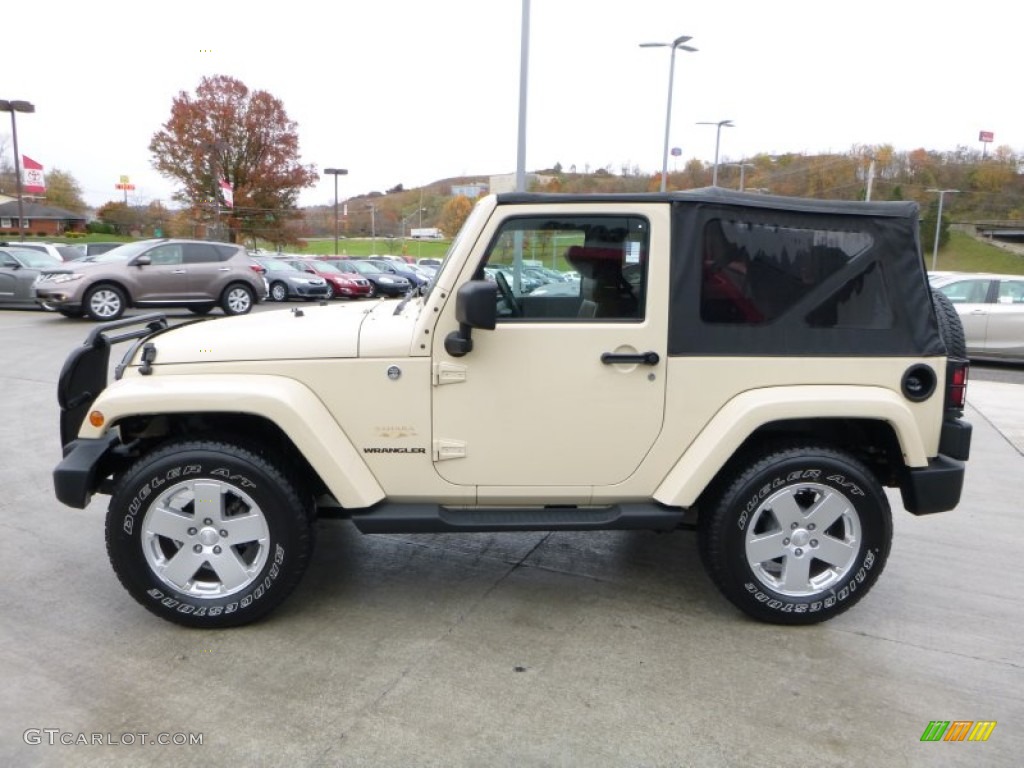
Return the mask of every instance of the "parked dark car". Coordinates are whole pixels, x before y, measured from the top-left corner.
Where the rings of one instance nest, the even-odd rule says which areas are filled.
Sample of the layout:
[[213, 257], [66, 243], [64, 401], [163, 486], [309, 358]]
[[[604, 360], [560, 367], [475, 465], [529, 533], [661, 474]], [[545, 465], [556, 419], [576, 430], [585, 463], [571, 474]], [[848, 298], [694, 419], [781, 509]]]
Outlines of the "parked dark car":
[[409, 280], [402, 276], [381, 271], [376, 265], [366, 260], [346, 259], [325, 259], [336, 266], [342, 271], [359, 275], [369, 280], [372, 286], [371, 296], [380, 295], [391, 297], [404, 296], [413, 287]]
[[12, 246], [0, 248], [0, 305], [13, 306], [38, 307], [36, 300], [35, 284], [41, 274], [49, 269], [60, 269], [63, 263], [60, 259], [45, 252]]
[[412, 266], [404, 262], [387, 259], [367, 259], [366, 261], [378, 267], [382, 272], [406, 278], [412, 286], [417, 288], [429, 282], [429, 278]]
[[372, 285], [368, 279], [362, 276], [340, 270], [336, 265], [321, 259], [308, 258], [282, 260], [302, 271], [322, 278], [327, 282], [328, 290], [328, 299], [339, 297], [353, 298], [370, 297]]
[[323, 278], [303, 272], [280, 258], [274, 258], [263, 256], [251, 256], [252, 260], [266, 269], [264, 276], [268, 283], [270, 300], [281, 302], [289, 298], [316, 299], [329, 297], [329, 290], [326, 282]]

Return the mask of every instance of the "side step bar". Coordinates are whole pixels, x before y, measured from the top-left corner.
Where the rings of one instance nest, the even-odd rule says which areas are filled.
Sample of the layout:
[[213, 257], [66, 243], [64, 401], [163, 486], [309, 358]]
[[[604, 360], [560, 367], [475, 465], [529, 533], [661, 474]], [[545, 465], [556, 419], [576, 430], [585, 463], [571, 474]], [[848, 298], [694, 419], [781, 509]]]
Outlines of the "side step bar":
[[685, 510], [646, 503], [624, 504], [596, 507], [534, 507], [512, 508], [450, 507], [427, 504], [384, 503], [367, 511], [351, 514], [351, 520], [362, 533], [437, 533], [559, 530], [570, 531], [601, 530], [673, 530], [683, 523]]

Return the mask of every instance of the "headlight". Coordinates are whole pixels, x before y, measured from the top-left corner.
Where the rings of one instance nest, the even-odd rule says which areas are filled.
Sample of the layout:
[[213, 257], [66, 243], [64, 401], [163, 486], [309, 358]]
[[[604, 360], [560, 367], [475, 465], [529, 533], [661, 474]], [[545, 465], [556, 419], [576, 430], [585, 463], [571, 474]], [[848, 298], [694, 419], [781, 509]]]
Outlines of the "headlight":
[[82, 279], [85, 275], [78, 273], [68, 273], [66, 274], [57, 274], [44, 278], [44, 279], [57, 284], [70, 282]]

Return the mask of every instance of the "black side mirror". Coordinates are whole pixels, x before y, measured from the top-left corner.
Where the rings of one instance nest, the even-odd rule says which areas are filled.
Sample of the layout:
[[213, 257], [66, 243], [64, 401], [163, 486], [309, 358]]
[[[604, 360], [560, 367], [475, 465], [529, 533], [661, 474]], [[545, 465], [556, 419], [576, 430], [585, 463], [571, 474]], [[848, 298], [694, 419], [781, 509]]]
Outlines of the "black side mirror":
[[451, 356], [460, 357], [473, 350], [472, 329], [492, 330], [496, 327], [497, 309], [497, 285], [483, 280], [474, 280], [461, 285], [456, 297], [456, 318], [460, 324], [459, 329], [448, 334], [445, 339], [445, 349]]
[[151, 264], [151, 258], [148, 254], [144, 254], [137, 257], [132, 263], [133, 266], [146, 266]]

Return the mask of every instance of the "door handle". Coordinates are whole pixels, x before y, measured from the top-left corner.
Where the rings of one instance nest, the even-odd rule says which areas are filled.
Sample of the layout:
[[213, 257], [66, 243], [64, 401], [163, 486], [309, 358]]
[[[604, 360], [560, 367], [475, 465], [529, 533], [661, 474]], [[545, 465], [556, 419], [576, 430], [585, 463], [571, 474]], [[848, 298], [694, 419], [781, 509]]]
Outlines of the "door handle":
[[657, 365], [660, 361], [660, 356], [654, 351], [632, 354], [604, 352], [601, 356], [601, 362], [606, 365], [623, 364]]
[[172, 274], [186, 274], [188, 270], [184, 269], [177, 269], [172, 271]]

